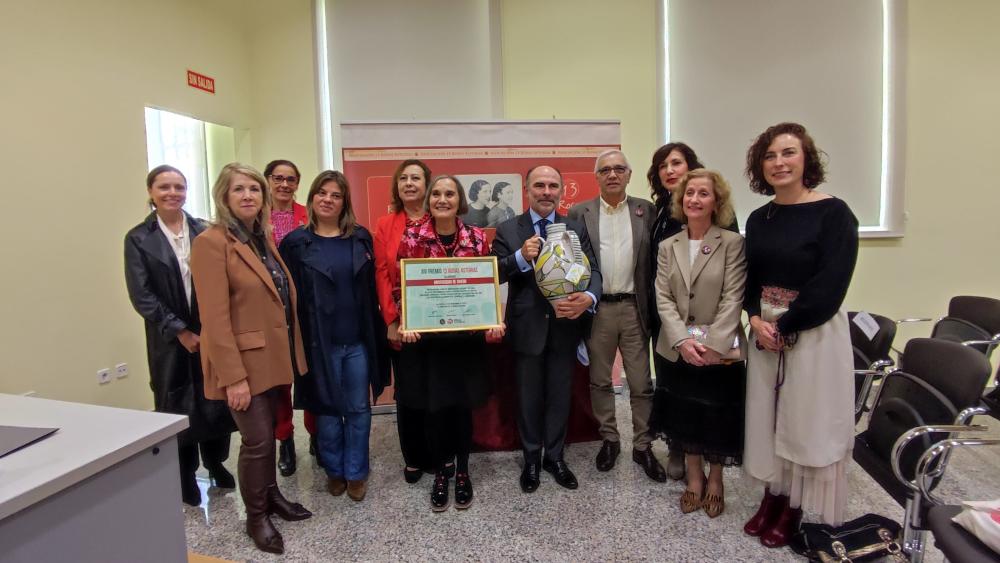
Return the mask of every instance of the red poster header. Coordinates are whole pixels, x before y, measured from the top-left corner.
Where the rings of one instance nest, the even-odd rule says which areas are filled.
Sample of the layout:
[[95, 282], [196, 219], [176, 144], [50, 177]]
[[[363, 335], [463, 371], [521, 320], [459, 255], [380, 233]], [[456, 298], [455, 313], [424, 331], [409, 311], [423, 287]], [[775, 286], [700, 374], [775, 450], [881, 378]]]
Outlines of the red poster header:
[[214, 94], [215, 92], [215, 79], [193, 71], [189, 69], [187, 72], [187, 80], [189, 86]]

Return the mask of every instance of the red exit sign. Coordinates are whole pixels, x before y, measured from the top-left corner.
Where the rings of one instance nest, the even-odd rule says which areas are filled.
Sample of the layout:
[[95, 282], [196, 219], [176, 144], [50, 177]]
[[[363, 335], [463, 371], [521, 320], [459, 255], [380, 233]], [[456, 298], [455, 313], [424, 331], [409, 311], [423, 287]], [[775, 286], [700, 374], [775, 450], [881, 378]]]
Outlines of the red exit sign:
[[215, 82], [214, 78], [195, 72], [191, 70], [187, 70], [187, 75], [188, 85], [195, 88], [214, 94], [215, 92]]

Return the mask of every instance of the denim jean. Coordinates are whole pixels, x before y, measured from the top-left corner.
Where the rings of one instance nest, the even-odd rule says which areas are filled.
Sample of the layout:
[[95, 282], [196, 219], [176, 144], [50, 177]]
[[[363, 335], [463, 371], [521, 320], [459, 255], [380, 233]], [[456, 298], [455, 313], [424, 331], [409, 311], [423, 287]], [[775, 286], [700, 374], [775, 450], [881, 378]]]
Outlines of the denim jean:
[[371, 424], [371, 410], [369, 400], [368, 362], [363, 344], [333, 346], [330, 356], [331, 375], [341, 392], [343, 409], [340, 415], [317, 415], [319, 458], [329, 477], [340, 477], [350, 480], [362, 480], [367, 478], [369, 471], [369, 439]]

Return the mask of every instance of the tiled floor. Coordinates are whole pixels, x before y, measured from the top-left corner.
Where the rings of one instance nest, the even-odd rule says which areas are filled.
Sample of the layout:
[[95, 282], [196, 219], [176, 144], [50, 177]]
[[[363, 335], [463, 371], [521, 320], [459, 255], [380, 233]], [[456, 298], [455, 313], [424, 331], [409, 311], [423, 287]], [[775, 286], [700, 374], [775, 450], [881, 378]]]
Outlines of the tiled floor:
[[[429, 506], [430, 475], [413, 486], [403, 482], [394, 415], [376, 415], [372, 427], [370, 491], [364, 502], [356, 503], [345, 496], [332, 497], [325, 491], [325, 475], [307, 453], [308, 439], [300, 423], [296, 426], [299, 468], [294, 476], [278, 480], [286, 497], [301, 502], [315, 514], [309, 521], [288, 523], [274, 519], [287, 545], [283, 559], [257, 551], [243, 530], [245, 514], [238, 491], [208, 488], [207, 478], [200, 481], [207, 491], [202, 508], [184, 507], [189, 551], [233, 560], [338, 561], [754, 561], [802, 561], [789, 550], [769, 550], [741, 532], [742, 525], [756, 509], [761, 491], [743, 479], [740, 469], [726, 470], [726, 512], [712, 521], [701, 512], [683, 515], [677, 501], [684, 488], [681, 482], [654, 483], [633, 463], [627, 444], [615, 469], [600, 474], [592, 464], [599, 443], [573, 444], [565, 456], [581, 483], [578, 491], [563, 490], [543, 471], [540, 490], [528, 496], [518, 488], [519, 452], [474, 453], [470, 464], [476, 499], [470, 510], [433, 513]], [[942, 492], [947, 500], [1000, 497], [1000, 449], [957, 454]], [[849, 472], [850, 494], [848, 519], [873, 511], [901, 521], [903, 511], [855, 464]], [[618, 397], [618, 422], [630, 420], [628, 401]], [[926, 562], [942, 561], [941, 555], [931, 546]], [[229, 467], [234, 469], [239, 439], [234, 439]], [[660, 441], [654, 450], [665, 463], [666, 450]], [[623, 444], [630, 443], [630, 430], [623, 428]], [[982, 422], [996, 428], [1000, 423], [988, 418]]]

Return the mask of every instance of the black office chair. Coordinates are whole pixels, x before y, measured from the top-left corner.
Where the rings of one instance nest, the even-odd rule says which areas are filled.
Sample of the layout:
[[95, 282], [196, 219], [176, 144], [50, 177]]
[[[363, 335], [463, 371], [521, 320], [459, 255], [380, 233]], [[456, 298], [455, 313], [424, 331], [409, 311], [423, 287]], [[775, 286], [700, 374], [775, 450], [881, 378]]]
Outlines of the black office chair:
[[[897, 325], [916, 322], [935, 322], [930, 337], [963, 343], [980, 351], [989, 359], [993, 351], [1000, 343], [1000, 300], [987, 297], [967, 296], [956, 296], [950, 300], [947, 316], [938, 319], [926, 318], [904, 318], [895, 321]], [[891, 348], [901, 360], [902, 354], [899, 350]]]
[[[901, 368], [885, 375], [873, 401], [867, 429], [856, 436], [853, 458], [897, 503], [907, 509], [904, 525], [904, 548], [909, 553], [921, 553], [924, 524], [929, 504], [922, 502], [915, 490], [916, 471], [921, 455], [939, 441], [947, 438], [954, 427], [965, 428], [972, 416], [986, 411], [976, 406], [991, 372], [989, 364], [984, 355], [970, 348], [951, 341], [927, 338], [915, 338], [906, 343]], [[931, 429], [914, 434], [912, 429], [918, 427]], [[933, 487], [937, 481], [932, 480], [927, 487]]]
[[[1000, 555], [985, 545], [972, 534], [953, 522], [952, 518], [962, 511], [961, 506], [946, 504], [932, 494], [930, 482], [939, 480], [953, 449], [965, 447], [993, 446], [1000, 445], [1000, 439], [961, 438], [953, 437], [940, 441], [922, 455], [918, 463], [916, 484], [923, 501], [931, 505], [927, 513], [926, 525], [935, 539], [935, 545], [944, 555], [947, 561], [958, 563], [978, 563], [994, 562], [1000, 560]], [[961, 432], [982, 432], [986, 430], [986, 426], [959, 427]]]
[[859, 312], [849, 312], [848, 314], [854, 361], [855, 393], [855, 422], [857, 423], [867, 409], [866, 404], [873, 384], [882, 378], [888, 370], [894, 363], [889, 355], [896, 332], [896, 322], [884, 316], [869, 313], [878, 325], [878, 331], [870, 338], [854, 321]]
[[987, 297], [969, 296], [956, 296], [949, 301], [948, 315], [937, 322], [932, 330], [931, 337], [963, 343], [980, 351], [989, 359], [993, 351], [1000, 342], [1000, 300]]

